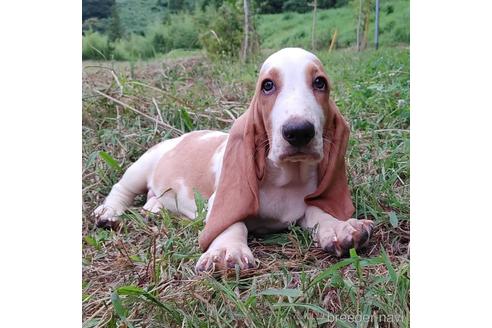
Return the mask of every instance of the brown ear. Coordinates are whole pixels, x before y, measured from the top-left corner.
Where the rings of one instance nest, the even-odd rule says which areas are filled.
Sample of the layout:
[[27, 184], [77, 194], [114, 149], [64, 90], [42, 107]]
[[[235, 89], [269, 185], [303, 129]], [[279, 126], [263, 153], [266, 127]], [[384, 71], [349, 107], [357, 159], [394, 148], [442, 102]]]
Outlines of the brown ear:
[[259, 208], [258, 182], [262, 179], [264, 172], [267, 144], [264, 140], [266, 136], [264, 121], [258, 108], [257, 97], [254, 97], [249, 109], [235, 121], [230, 131], [225, 151], [218, 185], [206, 224], [199, 237], [199, 246], [204, 252], [213, 240], [226, 229], [233, 224], [257, 213]]
[[347, 220], [351, 217], [355, 209], [352, 203], [346, 171], [345, 157], [350, 131], [349, 126], [342, 116], [338, 108], [330, 98], [327, 113], [327, 118], [324, 129], [324, 141], [323, 150], [324, 154], [323, 159], [318, 167], [318, 187], [316, 191], [310, 195], [306, 196], [305, 200], [308, 205], [316, 206], [339, 220]]

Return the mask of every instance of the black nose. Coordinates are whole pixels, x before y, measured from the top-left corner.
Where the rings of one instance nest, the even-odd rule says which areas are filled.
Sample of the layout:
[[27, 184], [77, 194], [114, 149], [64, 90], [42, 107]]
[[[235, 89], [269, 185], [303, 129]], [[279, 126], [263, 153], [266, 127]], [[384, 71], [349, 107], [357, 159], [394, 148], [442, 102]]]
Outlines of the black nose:
[[303, 121], [299, 122], [289, 122], [283, 125], [282, 129], [282, 133], [285, 140], [290, 144], [297, 147], [303, 146], [308, 144], [315, 134], [315, 130], [313, 124], [307, 121]]

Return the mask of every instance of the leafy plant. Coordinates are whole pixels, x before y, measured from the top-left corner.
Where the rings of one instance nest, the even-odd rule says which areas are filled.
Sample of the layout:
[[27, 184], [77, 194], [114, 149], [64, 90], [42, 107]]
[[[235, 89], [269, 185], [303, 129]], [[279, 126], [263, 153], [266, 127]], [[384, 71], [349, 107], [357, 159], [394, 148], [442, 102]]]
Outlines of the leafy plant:
[[200, 31], [200, 35], [199, 39], [202, 46], [212, 58], [238, 56], [240, 50], [243, 32], [242, 24], [243, 20], [241, 12], [234, 6], [226, 2], [217, 10], [212, 7], [208, 7], [206, 11], [197, 15], [197, 20]]

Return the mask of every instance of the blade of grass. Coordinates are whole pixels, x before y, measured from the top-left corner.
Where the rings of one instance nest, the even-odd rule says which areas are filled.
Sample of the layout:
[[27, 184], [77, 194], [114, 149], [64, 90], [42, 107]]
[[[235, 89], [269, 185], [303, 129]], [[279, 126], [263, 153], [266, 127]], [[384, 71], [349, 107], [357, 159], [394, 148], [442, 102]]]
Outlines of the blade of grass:
[[270, 288], [259, 293], [258, 295], [275, 296], [297, 297], [299, 297], [303, 294], [301, 290], [297, 289], [286, 288], [282, 289]]
[[114, 310], [121, 320], [125, 322], [128, 326], [128, 327], [133, 328], [133, 325], [129, 322], [127, 320], [127, 311], [123, 306], [118, 294], [115, 290], [111, 294], [111, 300], [113, 307]]
[[183, 315], [177, 310], [165, 304], [160, 301], [154, 296], [148, 292], [136, 286], [129, 285], [127, 286], [122, 286], [116, 289], [118, 295], [126, 295], [139, 297], [143, 297], [152, 303], [165, 310], [178, 322], [181, 323], [183, 320]]
[[104, 151], [100, 151], [99, 154], [100, 158], [104, 160], [109, 167], [116, 171], [121, 172], [122, 170], [122, 169], [118, 162], [110, 155]]
[[331, 266], [320, 273], [311, 281], [308, 287], [309, 288], [311, 288], [316, 285], [323, 280], [324, 280], [332, 276], [334, 273], [342, 268], [354, 263], [354, 259], [352, 258], [347, 258]]

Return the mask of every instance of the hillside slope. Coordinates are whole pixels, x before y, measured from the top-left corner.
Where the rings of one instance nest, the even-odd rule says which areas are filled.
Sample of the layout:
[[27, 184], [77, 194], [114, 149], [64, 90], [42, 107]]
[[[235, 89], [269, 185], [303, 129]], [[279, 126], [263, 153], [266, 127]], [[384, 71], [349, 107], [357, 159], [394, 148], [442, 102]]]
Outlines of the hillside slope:
[[[311, 11], [303, 14], [292, 12], [276, 14], [257, 15], [257, 29], [262, 41], [262, 46], [266, 48], [280, 48], [288, 45], [306, 47], [311, 47], [311, 37], [312, 15]], [[336, 29], [337, 31], [336, 47], [348, 47], [356, 42], [356, 9], [349, 5], [343, 7], [322, 10], [318, 10], [316, 32], [317, 46], [321, 48], [328, 46]], [[118, 9], [122, 28], [125, 33], [133, 33], [144, 34], [153, 23], [162, 21], [166, 19], [166, 10], [157, 4], [157, 0], [117, 0]], [[410, 38], [409, 23], [410, 9], [408, 0], [382, 0], [381, 4], [380, 23], [380, 44], [387, 45], [401, 43], [408, 43]], [[372, 15], [368, 39], [371, 44], [374, 39], [374, 15]]]
[[[257, 19], [257, 28], [262, 41], [262, 47], [275, 49], [287, 46], [297, 46], [311, 48], [312, 13], [290, 13], [259, 15]], [[356, 10], [350, 6], [318, 11], [316, 32], [317, 48], [326, 48], [330, 44], [333, 34], [337, 29], [336, 47], [347, 47], [356, 43]], [[410, 43], [410, 30], [409, 23], [410, 9], [408, 0], [396, 0], [394, 1], [381, 1], [380, 26], [380, 45], [392, 45], [400, 43]], [[369, 45], [374, 42], [374, 15], [372, 15], [368, 38]]]
[[162, 21], [165, 15], [165, 8], [157, 5], [157, 0], [115, 0], [118, 7], [118, 11], [120, 18], [121, 26], [124, 33], [137, 33], [139, 34], [144, 33], [151, 24]]

